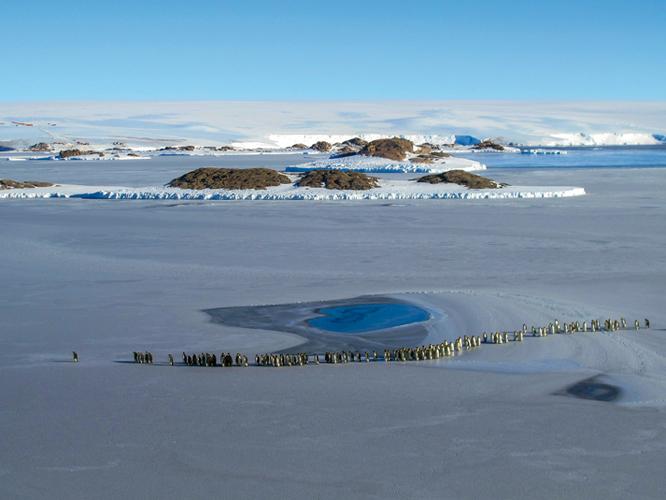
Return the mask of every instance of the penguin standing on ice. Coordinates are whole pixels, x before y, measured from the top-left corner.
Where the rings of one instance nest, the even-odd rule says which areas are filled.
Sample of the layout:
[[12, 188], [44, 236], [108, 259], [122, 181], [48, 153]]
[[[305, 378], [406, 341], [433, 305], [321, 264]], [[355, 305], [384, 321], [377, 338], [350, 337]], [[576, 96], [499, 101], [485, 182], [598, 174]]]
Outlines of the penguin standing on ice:
[[76, 351], [73, 351], [73, 358], [74, 362], [78, 362], [79, 360], [78, 355]]

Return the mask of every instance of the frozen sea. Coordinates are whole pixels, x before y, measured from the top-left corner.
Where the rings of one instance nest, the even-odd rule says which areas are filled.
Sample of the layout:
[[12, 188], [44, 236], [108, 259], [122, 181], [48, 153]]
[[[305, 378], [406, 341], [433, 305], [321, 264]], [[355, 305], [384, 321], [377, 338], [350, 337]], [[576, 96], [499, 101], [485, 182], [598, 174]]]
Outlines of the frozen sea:
[[[662, 498], [666, 443], [666, 150], [662, 148], [569, 149], [567, 155], [475, 154], [472, 158], [489, 166], [482, 175], [517, 186], [583, 186], [588, 194], [571, 198], [372, 201], [205, 201], [46, 199], [0, 199], [2, 279], [0, 293], [0, 487], [2, 499], [241, 497], [340, 498], [586, 498]], [[606, 318], [640, 320], [642, 329], [527, 338], [522, 342], [486, 346], [441, 360], [400, 363], [363, 363], [275, 368], [252, 367], [255, 353], [296, 350], [305, 339], [291, 331], [222, 325], [203, 310], [336, 301], [368, 296], [389, 297], [435, 313], [424, 325], [426, 342], [548, 324]], [[0, 178], [97, 185], [157, 186], [200, 166], [272, 167], [312, 161], [307, 155], [253, 155], [214, 157], [160, 157], [142, 161], [92, 162], [6, 161], [0, 153]], [[186, 367], [179, 362], [181, 351], [244, 353], [252, 360], [248, 368]], [[588, 379], [618, 388], [621, 396], [613, 403], [562, 396], [567, 387]], [[147, 351], [156, 356], [154, 365], [134, 364], [131, 351]], [[167, 364], [167, 353], [175, 354], [176, 367]]]

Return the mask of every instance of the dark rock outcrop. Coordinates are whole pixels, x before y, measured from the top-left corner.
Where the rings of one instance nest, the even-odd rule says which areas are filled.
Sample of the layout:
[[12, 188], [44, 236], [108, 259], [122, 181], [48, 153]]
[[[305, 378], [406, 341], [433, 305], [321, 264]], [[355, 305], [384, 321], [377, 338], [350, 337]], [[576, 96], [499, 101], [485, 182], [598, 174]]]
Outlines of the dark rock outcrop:
[[436, 151], [425, 154], [421, 154], [416, 157], [410, 158], [410, 162], [415, 163], [427, 163], [425, 164], [433, 163], [437, 160], [441, 160], [442, 158], [453, 157], [450, 154]]
[[391, 139], [380, 139], [372, 141], [365, 146], [361, 150], [359, 154], [367, 156], [386, 158], [391, 160], [402, 161], [406, 158], [406, 154], [413, 152], [414, 142], [401, 138], [393, 138]]
[[285, 175], [273, 170], [265, 168], [237, 169], [227, 168], [200, 168], [171, 181], [168, 185], [174, 187], [199, 190], [204, 189], [218, 189], [241, 190], [252, 189], [259, 190], [271, 186], [276, 186], [291, 183], [291, 179]]
[[355, 149], [348, 146], [345, 146], [336, 153], [333, 157], [333, 158], [337, 158], [353, 156], [358, 154], [358, 150]]
[[342, 146], [348, 147], [359, 150], [366, 146], [368, 142], [358, 137], [356, 137], [343, 142], [342, 141]]
[[501, 145], [493, 142], [489, 140], [485, 140], [481, 142], [472, 147], [472, 149], [478, 150], [487, 149], [493, 149], [499, 151], [503, 151], [504, 147]]
[[72, 157], [81, 156], [91, 155], [96, 154], [100, 155], [102, 154], [94, 151], [84, 150], [72, 149], [70, 150], [64, 150], [59, 152], [59, 156], [63, 159]]
[[313, 170], [302, 174], [301, 179], [295, 184], [299, 187], [308, 187], [319, 188], [324, 187], [331, 190], [367, 190], [378, 187], [378, 178], [372, 177], [362, 173], [351, 170], [350, 171], [323, 169], [318, 170]]
[[30, 152], [49, 152], [53, 151], [53, 147], [51, 144], [42, 142], [33, 145], [28, 148]]
[[428, 157], [428, 155], [419, 155], [418, 157], [414, 157], [409, 160], [411, 163], [424, 164], [434, 164], [434, 163], [433, 159]]
[[55, 185], [47, 182], [27, 181], [23, 182], [4, 179], [0, 179], [0, 190], [13, 189], [20, 189], [42, 187], [49, 187]]
[[319, 141], [311, 146], [311, 149], [321, 152], [327, 152], [331, 150], [333, 146], [329, 143], [325, 141]]
[[507, 184], [498, 183], [492, 180], [461, 170], [452, 170], [442, 173], [429, 175], [415, 179], [418, 182], [423, 182], [432, 184], [445, 183], [453, 183], [465, 186], [471, 189], [491, 189], [505, 187], [509, 185]]

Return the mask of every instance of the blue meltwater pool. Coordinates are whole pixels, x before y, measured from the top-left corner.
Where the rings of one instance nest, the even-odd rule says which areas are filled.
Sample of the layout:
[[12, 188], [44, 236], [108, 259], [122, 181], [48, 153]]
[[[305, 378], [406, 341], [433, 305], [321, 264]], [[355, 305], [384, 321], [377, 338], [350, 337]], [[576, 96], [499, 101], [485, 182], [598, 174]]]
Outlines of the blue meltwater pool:
[[410, 324], [428, 320], [430, 316], [427, 312], [417, 307], [406, 304], [371, 304], [367, 305], [360, 305], [320, 309], [319, 312], [327, 315], [309, 320], [310, 326], [323, 330], [340, 333], [360, 333]]

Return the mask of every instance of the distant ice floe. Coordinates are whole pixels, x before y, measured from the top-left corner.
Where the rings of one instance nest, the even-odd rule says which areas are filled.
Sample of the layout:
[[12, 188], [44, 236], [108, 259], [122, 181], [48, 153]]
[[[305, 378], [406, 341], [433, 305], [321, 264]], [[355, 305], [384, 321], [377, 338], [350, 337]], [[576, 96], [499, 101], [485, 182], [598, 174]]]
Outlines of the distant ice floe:
[[65, 158], [62, 158], [56, 155], [46, 156], [22, 157], [7, 157], [6, 161], [25, 161], [29, 160], [48, 161], [112, 161], [135, 160], [148, 160], [152, 158], [149, 156], [131, 156], [127, 155], [121, 156], [110, 155], [106, 155], [101, 157], [98, 155], [88, 155]]
[[531, 149], [527, 150], [522, 150], [522, 154], [545, 155], [565, 155], [569, 152], [561, 150], [554, 150], [534, 149]]
[[164, 187], [126, 188], [128, 187], [63, 185], [45, 188], [19, 189], [0, 191], [0, 198], [73, 198], [96, 199], [160, 200], [357, 200], [489, 199], [510, 198], [545, 198], [578, 196], [586, 194], [583, 187], [556, 187], [512, 186], [498, 189], [470, 190], [462, 186], [450, 184], [432, 184], [384, 179], [380, 181], [380, 187], [364, 191], [350, 191], [330, 190], [322, 188], [303, 188], [288, 184], [269, 188], [265, 190], [192, 190]]
[[463, 158], [449, 157], [438, 163], [433, 164], [417, 163], [412, 163], [408, 161], [399, 162], [382, 158], [363, 156], [351, 156], [339, 158], [334, 157], [316, 160], [309, 163], [286, 167], [286, 172], [306, 172], [311, 170], [320, 169], [352, 170], [364, 173], [440, 173], [452, 170], [461, 170], [470, 171], [483, 170], [487, 167], [479, 162]]
[[546, 145], [553, 146], [603, 146], [626, 145], [658, 145], [666, 143], [666, 139], [663, 135], [643, 133], [599, 133], [595, 134], [575, 133], [568, 133], [566, 134], [552, 134], [554, 140]]

